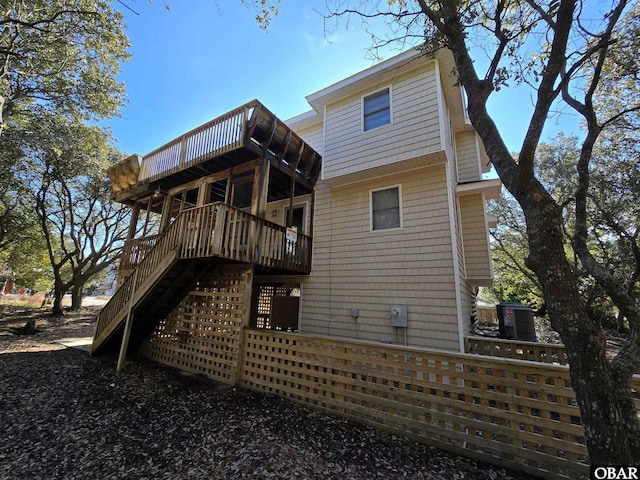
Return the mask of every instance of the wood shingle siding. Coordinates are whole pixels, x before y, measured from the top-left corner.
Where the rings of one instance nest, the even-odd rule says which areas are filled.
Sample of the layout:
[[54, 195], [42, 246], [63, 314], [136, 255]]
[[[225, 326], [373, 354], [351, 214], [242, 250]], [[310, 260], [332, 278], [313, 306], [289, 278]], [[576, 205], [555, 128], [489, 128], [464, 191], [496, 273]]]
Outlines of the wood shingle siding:
[[485, 203], [483, 194], [478, 193], [470, 195], [464, 195], [459, 198], [464, 244], [465, 258], [467, 279], [477, 285], [481, 286], [489, 282], [493, 275], [490, 252], [490, 248], [486, 224], [485, 213]]
[[478, 145], [475, 133], [471, 131], [460, 131], [455, 134], [458, 179], [460, 182], [477, 181], [481, 176], [480, 154], [478, 150]]
[[326, 114], [325, 135], [325, 147], [323, 158], [324, 179], [329, 179], [436, 152], [441, 149], [436, 81], [434, 66], [432, 62], [425, 70], [395, 79], [391, 89], [392, 124], [364, 132], [362, 126], [362, 96], [389, 85], [382, 84], [328, 106]]
[[[304, 332], [369, 339], [389, 343], [402, 343], [402, 331], [395, 332], [390, 323], [390, 304], [406, 304], [408, 311], [408, 341], [410, 345], [459, 350], [455, 302], [454, 264], [448, 212], [445, 165], [438, 165], [340, 187], [331, 187], [321, 182], [317, 183], [312, 273], [304, 282], [300, 328]], [[370, 232], [369, 191], [401, 184], [403, 229]], [[359, 309], [359, 318], [355, 321], [350, 314], [353, 308]]]

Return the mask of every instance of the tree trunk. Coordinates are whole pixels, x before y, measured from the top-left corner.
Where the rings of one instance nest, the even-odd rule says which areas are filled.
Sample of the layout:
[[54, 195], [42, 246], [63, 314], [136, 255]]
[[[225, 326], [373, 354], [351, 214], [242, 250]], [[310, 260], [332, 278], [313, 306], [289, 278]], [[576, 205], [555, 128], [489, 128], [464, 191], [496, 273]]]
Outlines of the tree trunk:
[[83, 299], [82, 294], [82, 290], [83, 286], [75, 286], [72, 288], [71, 295], [71, 310], [77, 310], [81, 308]]
[[63, 293], [55, 291], [54, 294], [53, 300], [52, 315], [55, 317], [60, 317], [64, 315], [64, 312], [62, 306], [62, 294]]
[[519, 198], [527, 220], [530, 255], [526, 263], [537, 275], [542, 285], [551, 323], [564, 342], [569, 362], [571, 383], [579, 405], [591, 464], [598, 465], [640, 465], [640, 423], [637, 418], [630, 387], [631, 376], [615, 373], [605, 355], [606, 339], [598, 324], [591, 319], [586, 312], [577, 289], [577, 280], [564, 253], [561, 209], [549, 198], [536, 193]]
[[60, 317], [64, 315], [62, 307], [62, 302], [63, 296], [65, 292], [62, 282], [59, 277], [59, 273], [54, 269], [55, 281], [54, 279], [53, 300], [52, 315], [55, 317]]

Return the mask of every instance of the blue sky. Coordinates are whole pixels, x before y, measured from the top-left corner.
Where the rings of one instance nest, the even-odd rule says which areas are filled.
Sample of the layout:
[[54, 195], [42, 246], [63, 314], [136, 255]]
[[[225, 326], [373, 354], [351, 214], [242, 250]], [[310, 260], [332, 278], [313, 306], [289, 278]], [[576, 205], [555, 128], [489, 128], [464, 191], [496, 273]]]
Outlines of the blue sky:
[[[324, 0], [312, 0], [281, 3], [279, 16], [273, 20], [267, 33], [258, 27], [252, 10], [237, 0], [166, 0], [172, 7], [167, 11], [162, 0], [155, 0], [150, 4], [145, 0], [126, 3], [132, 6], [139, 15], [122, 8], [133, 55], [131, 61], [123, 66], [120, 80], [126, 83], [129, 103], [121, 112], [121, 117], [108, 122], [117, 140], [117, 146], [125, 153], [145, 154], [191, 129], [255, 98], [261, 101], [280, 118], [284, 120], [310, 109], [306, 96], [374, 64], [367, 54], [371, 39], [358, 19], [332, 26], [326, 35], [322, 17], [315, 10], [324, 11]], [[526, 130], [527, 116], [522, 114], [531, 106], [530, 93], [512, 90], [502, 90], [490, 106], [509, 148], [517, 151]], [[551, 136], [562, 127], [552, 120], [546, 133]], [[388, 58], [400, 52], [397, 46], [386, 50], [383, 56]], [[566, 130], [575, 126], [575, 121], [562, 124]]]

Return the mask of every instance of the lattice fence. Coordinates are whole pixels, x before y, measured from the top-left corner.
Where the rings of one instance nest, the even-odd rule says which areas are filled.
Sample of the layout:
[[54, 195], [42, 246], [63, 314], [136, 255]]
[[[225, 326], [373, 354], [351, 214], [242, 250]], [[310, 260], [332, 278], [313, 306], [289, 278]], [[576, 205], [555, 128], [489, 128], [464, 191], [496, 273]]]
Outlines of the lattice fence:
[[242, 320], [245, 313], [244, 307], [247, 282], [251, 282], [250, 269], [246, 267], [227, 266], [214, 268], [200, 280], [198, 285], [169, 316], [160, 322], [153, 333], [141, 348], [141, 353], [152, 360], [190, 372], [205, 375], [223, 383], [234, 384], [236, 379], [238, 353]]
[[[461, 454], [547, 478], [588, 478], [588, 457], [575, 395], [569, 384], [569, 373], [567, 367], [507, 359], [434, 351], [287, 333], [246, 330], [240, 384], [245, 387], [274, 393], [311, 406]], [[640, 386], [636, 377], [634, 385]]]
[[501, 339], [473, 336], [475, 337], [465, 337], [465, 352], [475, 354], [524, 360], [563, 365], [568, 364], [565, 351], [564, 345]]

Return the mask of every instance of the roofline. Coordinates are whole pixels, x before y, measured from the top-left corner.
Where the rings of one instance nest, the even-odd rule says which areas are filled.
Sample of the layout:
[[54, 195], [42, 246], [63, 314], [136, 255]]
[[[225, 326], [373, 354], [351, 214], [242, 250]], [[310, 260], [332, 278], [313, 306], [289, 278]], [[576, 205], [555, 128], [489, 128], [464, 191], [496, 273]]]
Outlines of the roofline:
[[313, 125], [322, 123], [323, 119], [319, 113], [314, 110], [310, 110], [285, 120], [285, 124], [289, 127], [294, 130], [299, 130]]
[[502, 184], [501, 180], [498, 178], [491, 179], [461, 183], [459, 183], [456, 188], [456, 194], [460, 196], [481, 193], [485, 193], [487, 199], [495, 199], [500, 195]]
[[[389, 59], [383, 61], [305, 97], [309, 103], [314, 109], [318, 113], [322, 112], [325, 105], [345, 96], [368, 87], [371, 84], [386, 80], [381, 78], [376, 78], [374, 82], [370, 79], [375, 75], [381, 75], [397, 69], [405, 67], [415, 60], [423, 58], [427, 61], [425, 63], [435, 60], [423, 52], [418, 48], [414, 47]], [[407, 69], [417, 68], [421, 63]]]

